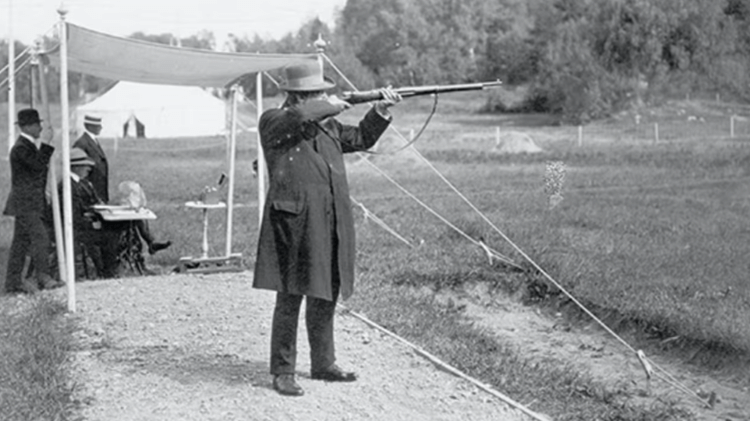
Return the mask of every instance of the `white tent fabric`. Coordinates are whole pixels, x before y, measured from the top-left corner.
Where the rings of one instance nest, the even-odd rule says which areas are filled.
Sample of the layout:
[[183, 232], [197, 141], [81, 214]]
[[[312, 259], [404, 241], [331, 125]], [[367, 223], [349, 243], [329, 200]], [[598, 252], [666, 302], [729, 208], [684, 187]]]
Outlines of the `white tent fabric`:
[[[146, 83], [209, 87], [227, 87], [243, 75], [282, 68], [287, 65], [317, 59], [316, 54], [254, 54], [226, 53], [203, 50], [181, 48], [113, 36], [97, 32], [68, 23], [66, 23], [67, 36], [68, 70], [114, 80], [123, 80]], [[53, 67], [60, 68], [60, 52], [59, 47], [45, 53]]]
[[199, 87], [146, 84], [131, 82], [119, 82], [111, 89], [92, 101], [78, 107], [75, 114], [76, 128], [82, 129], [84, 115], [89, 114], [101, 117], [103, 129], [100, 136], [106, 138], [115, 138], [124, 137], [124, 127], [128, 122], [128, 136], [135, 136], [135, 129], [132, 119], [136, 119], [145, 126], [145, 138], [156, 138], [206, 136], [226, 134], [226, 106], [224, 102]]

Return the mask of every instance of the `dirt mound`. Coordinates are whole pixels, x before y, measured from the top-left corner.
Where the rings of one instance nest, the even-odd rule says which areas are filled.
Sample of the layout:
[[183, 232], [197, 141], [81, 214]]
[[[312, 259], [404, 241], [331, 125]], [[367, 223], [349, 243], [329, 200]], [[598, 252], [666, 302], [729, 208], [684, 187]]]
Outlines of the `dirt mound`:
[[533, 140], [528, 134], [512, 131], [501, 134], [496, 143], [493, 149], [495, 152], [508, 154], [527, 153], [538, 153], [543, 151]]

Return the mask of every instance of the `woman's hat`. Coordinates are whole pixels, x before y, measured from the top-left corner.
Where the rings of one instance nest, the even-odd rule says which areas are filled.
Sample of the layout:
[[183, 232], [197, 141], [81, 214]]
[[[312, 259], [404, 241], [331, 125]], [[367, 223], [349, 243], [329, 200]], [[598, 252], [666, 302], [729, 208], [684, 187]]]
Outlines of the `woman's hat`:
[[17, 123], [19, 127], [21, 127], [33, 124], [43, 122], [40, 118], [37, 110], [30, 108], [26, 108], [28, 109], [23, 109], [18, 112], [17, 117]]
[[305, 92], [326, 90], [336, 86], [332, 80], [323, 76], [322, 69], [318, 62], [311, 60], [303, 64], [291, 65], [284, 68], [285, 81], [279, 85], [279, 89], [287, 91], [296, 91]]
[[79, 148], [72, 148], [70, 152], [70, 167], [77, 166], [95, 166], [95, 162], [89, 158], [85, 151]]

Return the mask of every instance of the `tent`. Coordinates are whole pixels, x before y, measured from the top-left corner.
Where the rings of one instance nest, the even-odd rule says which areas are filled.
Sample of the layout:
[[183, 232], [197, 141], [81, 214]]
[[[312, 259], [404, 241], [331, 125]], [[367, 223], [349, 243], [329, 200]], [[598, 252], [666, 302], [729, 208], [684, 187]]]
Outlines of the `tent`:
[[224, 102], [199, 87], [147, 84], [123, 81], [118, 83], [111, 89], [92, 101], [78, 107], [75, 114], [76, 128], [83, 128], [83, 119], [86, 114], [93, 114], [102, 118], [103, 129], [100, 136], [108, 138], [125, 137], [138, 137], [155, 138], [222, 135], [226, 132], [226, 106]]

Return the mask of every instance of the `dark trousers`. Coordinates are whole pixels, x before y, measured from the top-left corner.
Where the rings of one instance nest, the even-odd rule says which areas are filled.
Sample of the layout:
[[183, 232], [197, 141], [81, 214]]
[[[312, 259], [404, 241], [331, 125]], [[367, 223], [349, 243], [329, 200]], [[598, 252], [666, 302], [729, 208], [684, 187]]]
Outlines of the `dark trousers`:
[[77, 240], [81, 246], [86, 252], [94, 264], [98, 278], [112, 278], [116, 277], [118, 264], [117, 255], [120, 233], [116, 231], [87, 229], [73, 234], [81, 238]]
[[[296, 341], [300, 307], [304, 296], [288, 294], [279, 292], [277, 296], [272, 325], [270, 369], [272, 375], [287, 374], [294, 374], [296, 365]], [[311, 356], [311, 372], [325, 370], [335, 362], [334, 335], [334, 314], [339, 291], [339, 283], [337, 278], [334, 283], [332, 301], [311, 297], [306, 297], [306, 310], [305, 317]]]
[[49, 276], [49, 251], [50, 243], [47, 230], [43, 220], [42, 212], [30, 212], [15, 216], [13, 237], [9, 254], [6, 276], [6, 291], [11, 292], [20, 289], [25, 261], [27, 255], [31, 256], [31, 260], [38, 282], [45, 275]]

